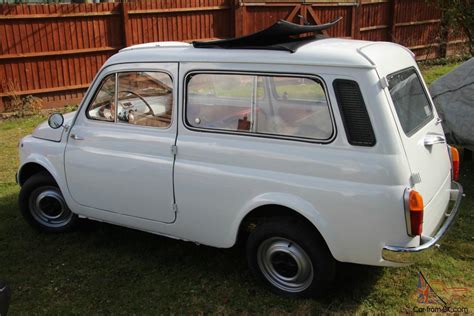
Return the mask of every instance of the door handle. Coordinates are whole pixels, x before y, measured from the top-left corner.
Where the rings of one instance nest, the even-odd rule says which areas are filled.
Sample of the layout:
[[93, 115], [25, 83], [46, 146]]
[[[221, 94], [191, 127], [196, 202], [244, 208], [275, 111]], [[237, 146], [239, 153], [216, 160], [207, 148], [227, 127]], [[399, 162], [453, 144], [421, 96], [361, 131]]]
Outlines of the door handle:
[[441, 144], [446, 143], [446, 140], [444, 136], [437, 134], [427, 134], [424, 139], [424, 146], [431, 146], [435, 144]]
[[74, 134], [76, 133], [71, 133], [70, 137], [75, 140], [84, 140], [84, 138], [79, 136], [80, 135]]

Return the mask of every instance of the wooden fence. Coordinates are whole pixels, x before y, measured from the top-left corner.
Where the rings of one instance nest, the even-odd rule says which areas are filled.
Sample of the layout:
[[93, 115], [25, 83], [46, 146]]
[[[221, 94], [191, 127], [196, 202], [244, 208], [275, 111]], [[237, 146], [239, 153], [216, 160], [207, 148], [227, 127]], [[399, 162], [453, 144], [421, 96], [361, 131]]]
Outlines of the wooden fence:
[[58, 106], [79, 102], [92, 79], [106, 59], [123, 47], [140, 43], [156, 41], [189, 41], [197, 39], [225, 38], [242, 35], [262, 29], [283, 18], [300, 24], [305, 20], [311, 23], [325, 23], [341, 15], [344, 19], [327, 33], [331, 36], [371, 40], [393, 41], [411, 48], [419, 58], [434, 58], [452, 54], [458, 46], [463, 44], [463, 39], [441, 31], [441, 13], [436, 8], [429, 6], [425, 0], [324, 0], [274, 1], [254, 0], [137, 0], [124, 3], [28, 5], [0, 5], [0, 111], [7, 110], [12, 98], [32, 95], [42, 98], [44, 106]]

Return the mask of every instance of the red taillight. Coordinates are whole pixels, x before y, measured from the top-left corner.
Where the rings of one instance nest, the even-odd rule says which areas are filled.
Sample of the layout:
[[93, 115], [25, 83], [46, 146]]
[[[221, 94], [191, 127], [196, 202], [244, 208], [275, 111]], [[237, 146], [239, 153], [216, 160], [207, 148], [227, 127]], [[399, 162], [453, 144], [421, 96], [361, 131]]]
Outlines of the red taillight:
[[450, 146], [451, 155], [452, 167], [452, 177], [454, 181], [457, 181], [459, 177], [460, 163], [459, 153], [458, 150], [454, 147]]
[[406, 204], [408, 209], [407, 210], [409, 214], [409, 222], [410, 220], [409, 227], [410, 229], [409, 234], [413, 236], [420, 235], [422, 234], [423, 218], [424, 205], [422, 196], [415, 190], [410, 190], [407, 199]]

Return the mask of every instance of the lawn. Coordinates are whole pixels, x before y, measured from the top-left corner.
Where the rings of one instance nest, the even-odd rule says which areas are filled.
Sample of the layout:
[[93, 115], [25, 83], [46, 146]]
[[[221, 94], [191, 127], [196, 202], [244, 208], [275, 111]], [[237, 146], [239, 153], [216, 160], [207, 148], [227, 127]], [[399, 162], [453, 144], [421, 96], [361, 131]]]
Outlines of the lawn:
[[427, 85], [429, 85], [441, 76], [449, 72], [455, 68], [459, 65], [459, 63], [453, 62], [448, 62], [448, 63], [436, 65], [426, 65], [428, 66], [422, 65], [420, 66], [421, 70], [423, 73], [424, 79]]
[[[336, 285], [326, 297], [318, 300], [290, 299], [274, 295], [255, 283], [247, 268], [242, 247], [227, 249], [214, 249], [102, 223], [87, 222], [76, 231], [59, 235], [41, 234], [30, 228], [19, 214], [17, 203], [18, 187], [13, 179], [18, 165], [17, 144], [20, 137], [29, 133], [45, 117], [35, 116], [29, 118], [0, 121], [0, 255], [0, 279], [6, 280], [13, 292], [11, 315], [23, 313], [52, 314], [72, 313], [81, 314], [159, 314], [172, 312], [176, 314], [205, 312], [220, 313], [269, 313], [278, 314], [291, 312], [308, 313], [331, 313], [412, 312], [418, 305], [415, 298], [419, 271], [423, 272], [440, 295], [445, 299], [451, 295], [442, 289], [449, 288], [467, 288], [452, 306], [468, 307], [472, 314], [474, 307], [474, 224], [473, 219], [474, 197], [474, 162], [463, 162], [460, 182], [464, 185], [466, 196], [462, 204], [461, 214], [435, 257], [422, 264], [405, 268], [380, 268], [340, 264]], [[449, 67], [436, 68], [424, 68], [424, 76], [430, 80], [444, 73]]]

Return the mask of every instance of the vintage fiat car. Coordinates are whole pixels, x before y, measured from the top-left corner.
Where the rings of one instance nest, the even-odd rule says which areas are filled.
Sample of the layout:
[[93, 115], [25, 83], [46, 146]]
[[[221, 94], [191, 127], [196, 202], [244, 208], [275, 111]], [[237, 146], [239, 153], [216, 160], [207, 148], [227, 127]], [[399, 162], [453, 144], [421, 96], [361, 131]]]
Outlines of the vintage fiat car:
[[459, 172], [459, 156], [456, 150], [446, 144], [441, 124], [412, 53], [404, 47], [392, 43], [360, 41], [313, 36], [293, 37], [301, 33], [320, 31], [324, 26], [302, 26], [280, 21], [269, 29], [242, 38], [189, 44], [173, 42], [150, 43], [126, 48], [110, 58], [99, 71], [76, 112], [65, 115], [55, 114], [20, 141], [21, 164], [16, 178], [21, 188], [19, 203], [22, 214], [29, 223], [43, 231], [62, 232], [72, 228], [79, 218], [88, 218], [206, 245], [227, 248], [244, 240], [248, 263], [254, 275], [275, 292], [288, 295], [315, 296], [323, 294], [334, 278], [336, 261], [378, 266], [402, 266], [418, 260], [419, 256], [437, 244], [457, 216], [463, 188], [456, 182]]

